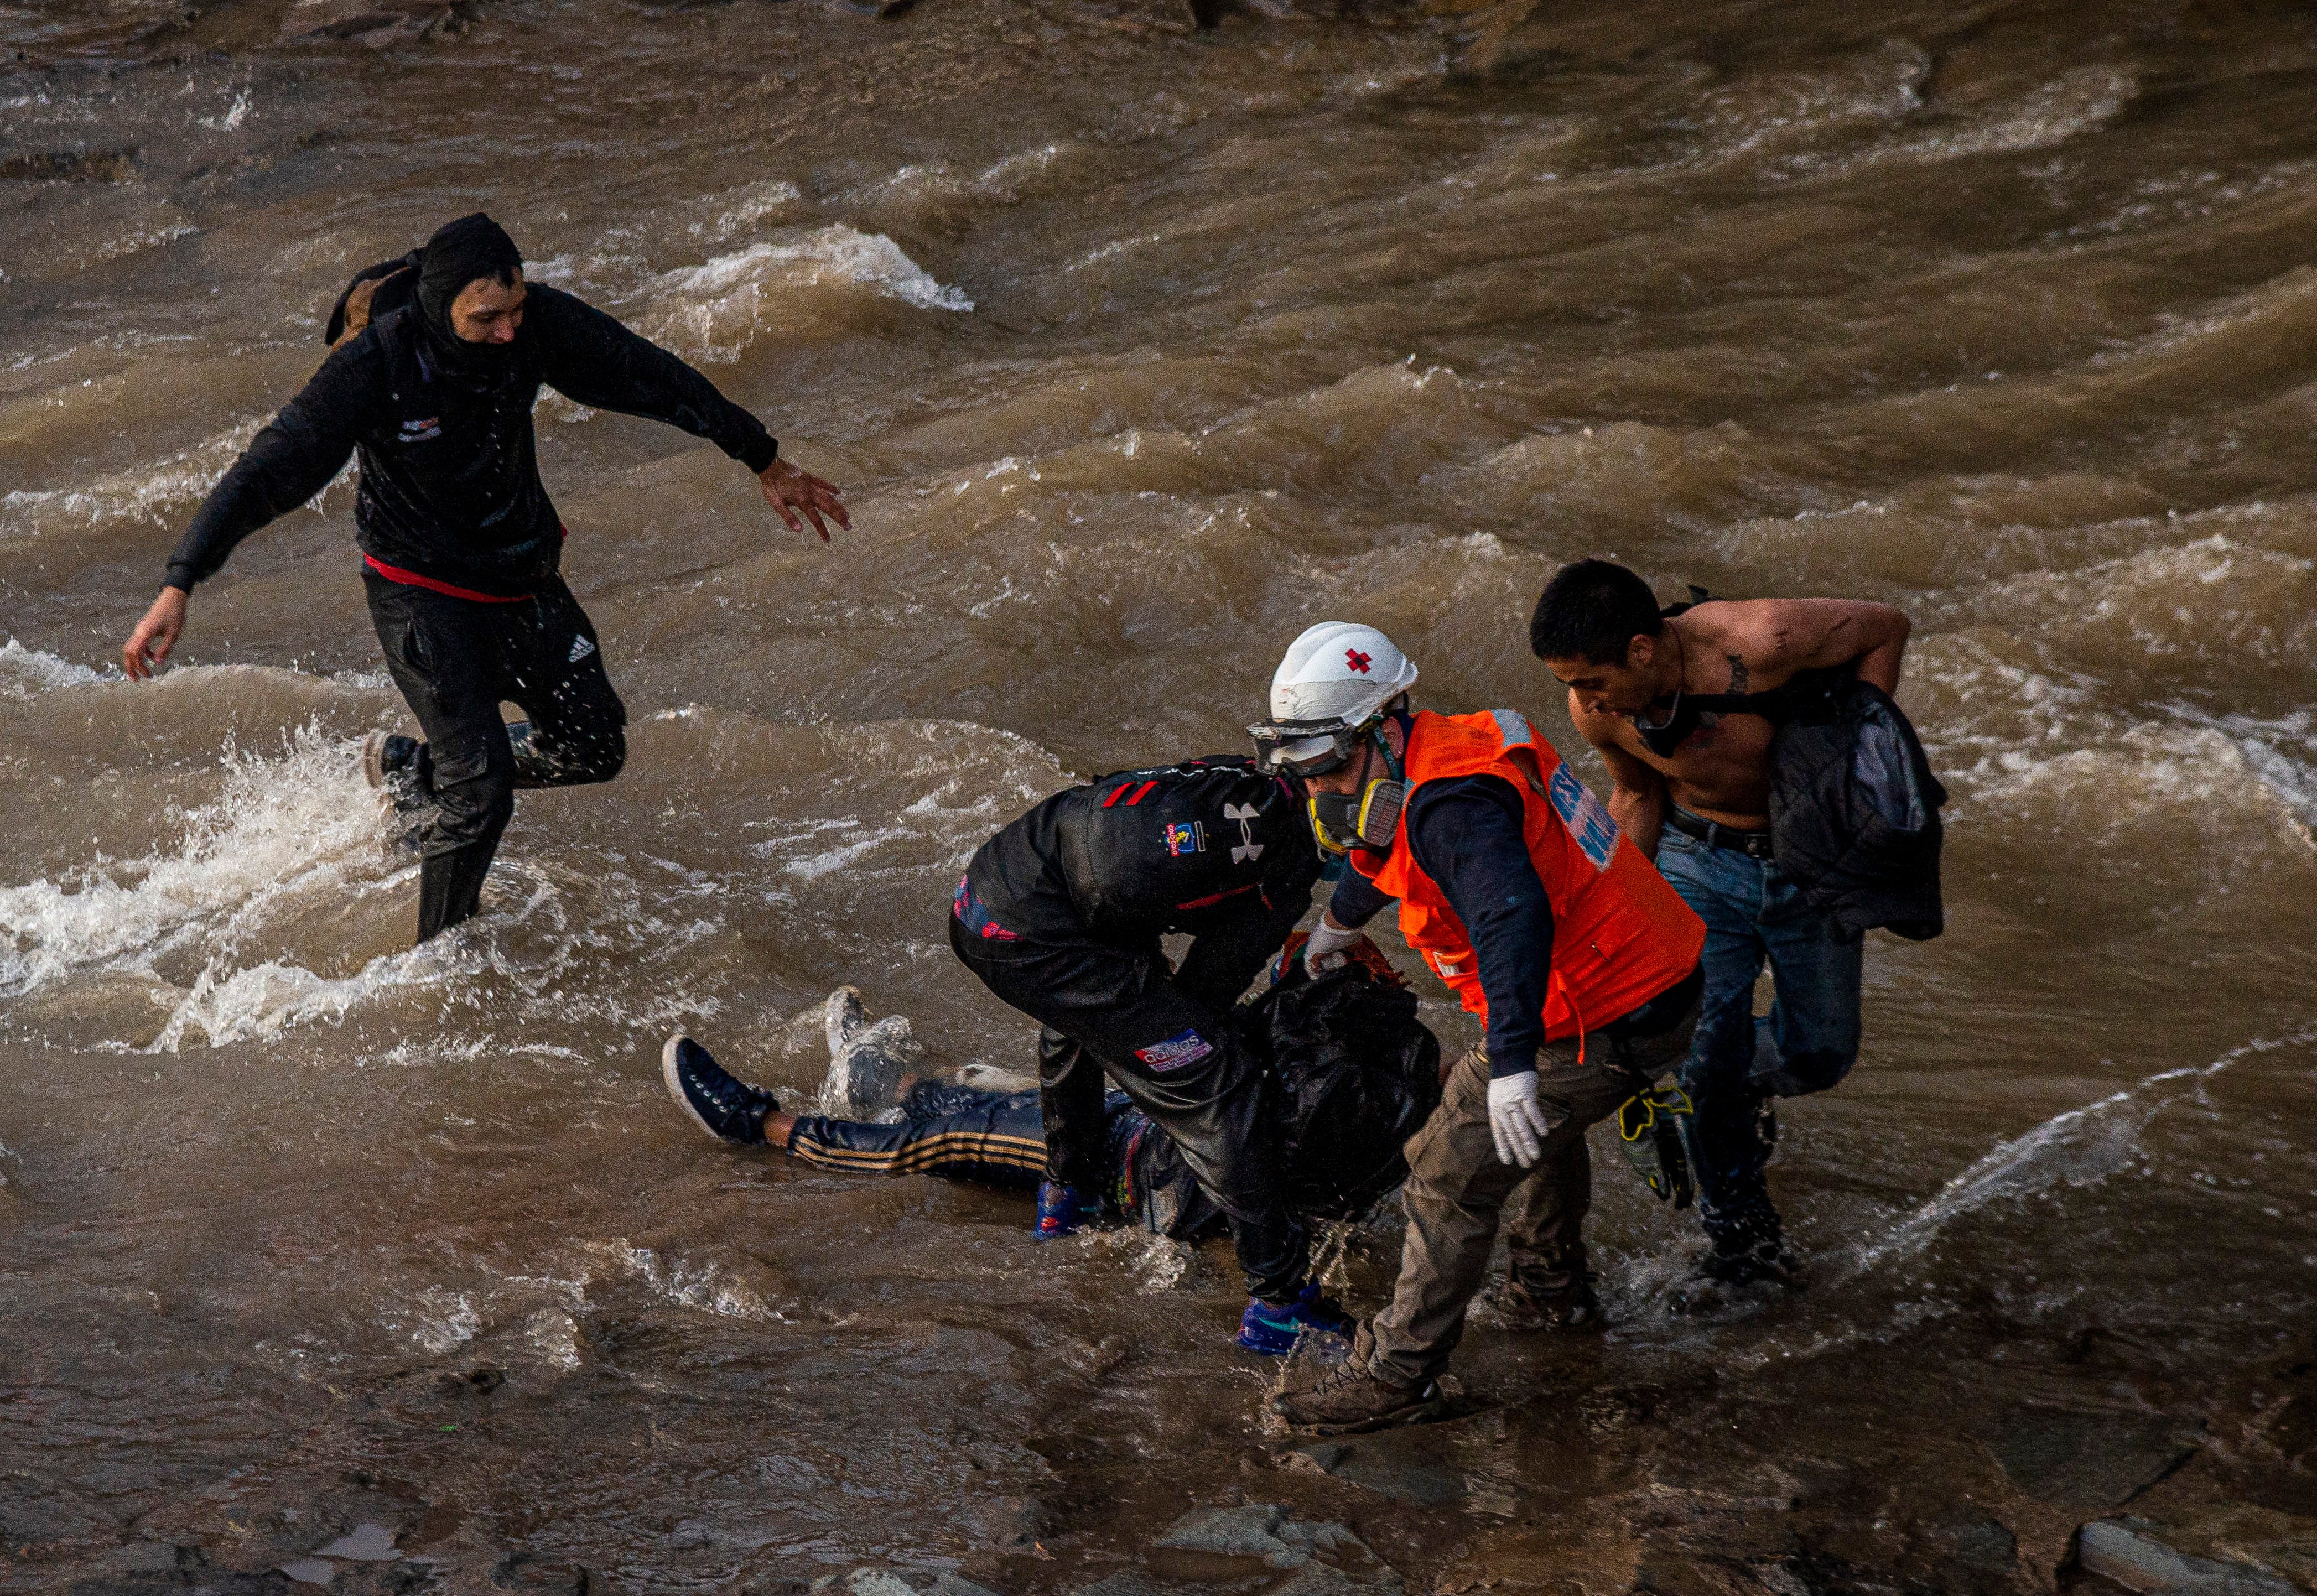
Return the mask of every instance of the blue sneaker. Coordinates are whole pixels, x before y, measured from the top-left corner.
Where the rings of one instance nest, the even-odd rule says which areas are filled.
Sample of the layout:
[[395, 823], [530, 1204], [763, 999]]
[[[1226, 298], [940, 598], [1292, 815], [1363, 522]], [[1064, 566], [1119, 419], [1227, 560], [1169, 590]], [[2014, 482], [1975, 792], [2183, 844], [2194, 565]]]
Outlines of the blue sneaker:
[[1088, 1201], [1076, 1187], [1051, 1181], [1042, 1181], [1038, 1190], [1038, 1206], [1034, 1238], [1041, 1242], [1069, 1236], [1098, 1216], [1098, 1205]]
[[763, 1119], [779, 1108], [774, 1094], [740, 1081], [721, 1068], [705, 1048], [680, 1031], [668, 1039], [663, 1052], [663, 1078], [672, 1097], [702, 1128], [719, 1140], [742, 1146], [764, 1146]]
[[1300, 1335], [1308, 1330], [1350, 1337], [1355, 1324], [1334, 1299], [1320, 1296], [1318, 1281], [1309, 1281], [1292, 1304], [1278, 1306], [1250, 1298], [1236, 1340], [1242, 1348], [1267, 1356], [1285, 1356], [1293, 1351]]

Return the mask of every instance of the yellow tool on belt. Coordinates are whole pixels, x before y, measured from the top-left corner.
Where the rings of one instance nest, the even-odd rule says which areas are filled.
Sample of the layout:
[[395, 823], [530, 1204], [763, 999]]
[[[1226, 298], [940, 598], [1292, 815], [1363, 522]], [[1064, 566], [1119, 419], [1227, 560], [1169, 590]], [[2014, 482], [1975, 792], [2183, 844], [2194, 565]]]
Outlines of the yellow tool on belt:
[[1628, 1159], [1652, 1193], [1679, 1208], [1689, 1207], [1694, 1196], [1694, 1183], [1686, 1149], [1683, 1121], [1695, 1115], [1694, 1104], [1677, 1086], [1652, 1087], [1627, 1100], [1616, 1111], [1620, 1139]]

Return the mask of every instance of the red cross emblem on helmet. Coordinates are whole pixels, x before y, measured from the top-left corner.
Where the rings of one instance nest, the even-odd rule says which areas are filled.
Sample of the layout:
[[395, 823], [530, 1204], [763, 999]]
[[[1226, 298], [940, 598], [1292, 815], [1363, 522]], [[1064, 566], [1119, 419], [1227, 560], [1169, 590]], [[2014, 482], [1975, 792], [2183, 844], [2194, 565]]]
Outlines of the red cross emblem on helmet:
[[1371, 667], [1371, 655], [1356, 649], [1347, 647], [1346, 651], [1346, 663], [1351, 669], [1361, 673], [1369, 673]]

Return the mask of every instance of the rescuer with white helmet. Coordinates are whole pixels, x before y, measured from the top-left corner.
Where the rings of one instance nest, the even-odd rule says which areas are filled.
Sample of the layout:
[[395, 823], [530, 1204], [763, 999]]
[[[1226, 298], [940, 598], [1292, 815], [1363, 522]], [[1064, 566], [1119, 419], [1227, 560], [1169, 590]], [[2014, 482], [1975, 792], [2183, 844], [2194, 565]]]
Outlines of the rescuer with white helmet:
[[[1227, 1217], [1249, 1296], [1237, 1338], [1249, 1351], [1284, 1356], [1305, 1331], [1350, 1329], [1311, 1277], [1307, 1231], [1288, 1204], [1262, 1060], [1234, 1018], [1233, 1005], [1307, 913], [1322, 864], [1309, 843], [1302, 786], [1238, 754], [1186, 760], [1107, 775], [1053, 795], [1005, 827], [976, 851], [954, 896], [949, 928], [953, 952], [996, 996], [1040, 1022], [1041, 1117], [1046, 1152], [1036, 1234], [1055, 1239], [1120, 1208], [1105, 1092], [1113, 1083], [1174, 1146], [1207, 1197]], [[1179, 962], [1169, 961], [1160, 940], [1170, 933], [1192, 938]]]
[[1532, 1182], [1514, 1227], [1511, 1305], [1535, 1325], [1581, 1330], [1599, 1324], [1580, 1235], [1591, 1188], [1584, 1131], [1626, 1103], [1673, 1110], [1651, 1084], [1686, 1054], [1698, 1010], [1703, 926], [1522, 715], [1507, 709], [1450, 716], [1409, 708], [1417, 666], [1375, 628], [1333, 620], [1310, 628], [1291, 645], [1271, 683], [1271, 718], [1250, 727], [1260, 769], [1301, 781], [1314, 843], [1348, 865], [1305, 955], [1316, 968], [1394, 899], [1406, 941], [1487, 1025], [1485, 1039], [1452, 1069], [1440, 1108], [1409, 1146], [1404, 1256], [1392, 1303], [1356, 1333], [1352, 1355], [1311, 1388], [1278, 1397], [1273, 1406], [1299, 1427], [1327, 1433], [1406, 1422], [1431, 1411], [1471, 1300], [1481, 1286], [1504, 1204], [1525, 1181]]

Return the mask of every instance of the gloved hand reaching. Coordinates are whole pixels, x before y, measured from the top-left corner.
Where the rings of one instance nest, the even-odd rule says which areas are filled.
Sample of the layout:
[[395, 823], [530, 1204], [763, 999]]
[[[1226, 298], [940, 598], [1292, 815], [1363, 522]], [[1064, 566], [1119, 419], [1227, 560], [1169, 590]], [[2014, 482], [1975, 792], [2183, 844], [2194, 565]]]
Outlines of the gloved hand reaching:
[[1307, 975], [1314, 978], [1345, 963], [1344, 950], [1361, 939], [1362, 931], [1346, 929], [1335, 923], [1325, 911], [1311, 933], [1303, 950], [1303, 962]]
[[1538, 1078], [1534, 1068], [1491, 1079], [1489, 1086], [1488, 1101], [1492, 1135], [1499, 1162], [1525, 1169], [1534, 1165], [1541, 1155], [1541, 1140], [1551, 1128], [1537, 1101]]

